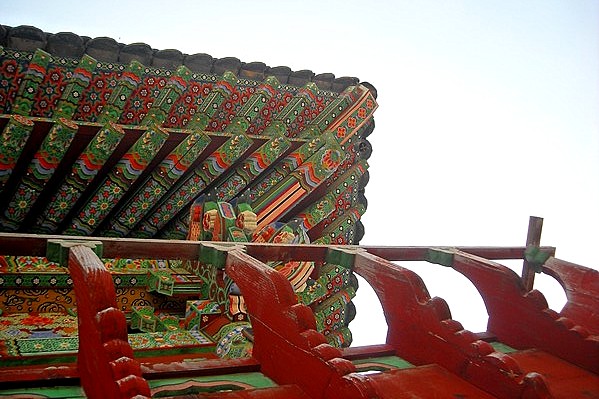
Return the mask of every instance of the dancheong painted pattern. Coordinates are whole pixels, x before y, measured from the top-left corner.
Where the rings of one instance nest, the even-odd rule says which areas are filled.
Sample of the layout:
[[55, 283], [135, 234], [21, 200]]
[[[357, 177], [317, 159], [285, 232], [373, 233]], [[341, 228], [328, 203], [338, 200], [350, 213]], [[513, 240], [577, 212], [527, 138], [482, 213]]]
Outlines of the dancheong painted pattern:
[[[137, 398], [158, 397], [243, 399], [270, 398], [354, 399], [378, 398], [599, 398], [599, 276], [597, 271], [557, 259], [553, 247], [540, 247], [541, 219], [531, 218], [528, 241], [523, 247], [358, 247], [365, 230], [360, 220], [367, 207], [365, 192], [376, 103], [376, 88], [357, 79], [267, 66], [260, 62], [243, 63], [235, 58], [214, 59], [206, 54], [187, 55], [175, 50], [155, 50], [143, 43], [125, 45], [108, 38], [84, 38], [71, 33], [48, 34], [30, 26], [0, 27], [0, 398]], [[397, 262], [417, 261], [445, 267], [470, 279], [482, 297], [490, 319], [486, 331], [474, 334], [453, 319], [446, 300], [430, 296], [422, 278]], [[389, 328], [384, 344], [352, 347], [352, 325], [359, 274], [376, 292]], [[533, 288], [535, 272], [551, 275], [563, 285], [569, 301], [560, 312], [549, 309], [543, 295]], [[524, 259], [522, 277], [498, 262], [504, 259]]]

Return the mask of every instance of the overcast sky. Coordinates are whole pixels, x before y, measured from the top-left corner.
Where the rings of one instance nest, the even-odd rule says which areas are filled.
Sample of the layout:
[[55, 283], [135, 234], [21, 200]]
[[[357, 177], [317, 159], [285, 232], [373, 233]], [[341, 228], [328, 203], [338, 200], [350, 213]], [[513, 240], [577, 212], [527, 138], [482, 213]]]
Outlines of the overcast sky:
[[[157, 49], [175, 48], [189, 54], [203, 52], [215, 57], [234, 56], [246, 62], [261, 61], [271, 66], [288, 65], [294, 70], [310, 69], [317, 73], [331, 72], [338, 76], [355, 76], [376, 86], [380, 106], [375, 115], [376, 129], [369, 139], [374, 149], [370, 161], [370, 182], [365, 191], [370, 206], [363, 220], [367, 230], [362, 244], [393, 245], [524, 245], [529, 214], [545, 218], [542, 244], [557, 246], [557, 257], [598, 268], [599, 238], [599, 0], [458, 1], [192, 1], [51, 1], [2, 1], [0, 23], [11, 26], [29, 24], [53, 33], [67, 31], [92, 37], [109, 36], [123, 43], [145, 42]], [[458, 283], [448, 284], [443, 270], [431, 265], [419, 270], [433, 295], [447, 296], [442, 288], [458, 288]], [[462, 321], [485, 308], [470, 308], [453, 299], [449, 301], [455, 318]]]

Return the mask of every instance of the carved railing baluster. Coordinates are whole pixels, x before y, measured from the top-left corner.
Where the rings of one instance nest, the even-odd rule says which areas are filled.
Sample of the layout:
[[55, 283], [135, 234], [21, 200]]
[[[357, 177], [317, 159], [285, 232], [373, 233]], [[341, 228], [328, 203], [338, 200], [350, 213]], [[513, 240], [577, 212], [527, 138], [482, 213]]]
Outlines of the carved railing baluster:
[[354, 271], [366, 279], [375, 291], [382, 305], [388, 326], [387, 344], [395, 348], [397, 355], [413, 363], [419, 365], [437, 363], [476, 386], [500, 398], [528, 397], [533, 398], [544, 398], [548, 391], [543, 377], [535, 373], [525, 374], [514, 360], [508, 355], [497, 352], [487, 343], [478, 339], [474, 333], [464, 329], [459, 322], [452, 319], [447, 303], [440, 297], [431, 298], [423, 281], [416, 273], [359, 249], [355, 254]]
[[112, 278], [102, 262], [91, 248], [81, 245], [71, 247], [69, 255], [69, 271], [73, 281], [77, 304], [79, 339], [78, 368], [82, 386], [88, 398], [150, 398], [150, 390], [146, 380], [142, 377], [139, 363], [133, 359], [133, 351], [128, 342], [126, 321], [124, 313], [117, 309], [116, 296]]
[[511, 269], [486, 259], [456, 250], [451, 250], [453, 268], [463, 274], [476, 286], [484, 301], [489, 315], [488, 330], [497, 336], [500, 341], [518, 349], [537, 348], [552, 354], [595, 373], [599, 373], [599, 336], [591, 334], [585, 327], [549, 308], [546, 300], [542, 293], [536, 290], [527, 291], [519, 278]]
[[555, 278], [563, 287], [567, 298], [567, 302], [559, 314], [563, 316], [569, 318], [579, 325], [585, 327], [592, 335], [599, 335], [599, 304], [599, 298], [597, 294], [599, 291], [599, 271], [559, 259], [551, 257], [543, 265], [543, 272]]
[[310, 397], [317, 398], [323, 397], [335, 399], [367, 398], [376, 397], [370, 381], [366, 377], [354, 374], [355, 366], [349, 361], [342, 358], [340, 350], [326, 343], [326, 338], [316, 330], [316, 321], [310, 308], [298, 303], [289, 281], [281, 274], [237, 248], [227, 253], [226, 272], [238, 285], [245, 298], [251, 318], [254, 335], [254, 349], [253, 356], [260, 362], [263, 372], [279, 384], [294, 384], [300, 386]]

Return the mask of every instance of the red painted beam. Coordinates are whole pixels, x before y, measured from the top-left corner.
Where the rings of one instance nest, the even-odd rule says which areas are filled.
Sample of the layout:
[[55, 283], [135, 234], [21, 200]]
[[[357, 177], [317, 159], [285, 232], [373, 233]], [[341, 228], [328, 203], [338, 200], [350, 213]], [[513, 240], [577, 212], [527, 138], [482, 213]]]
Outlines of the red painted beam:
[[374, 357], [392, 356], [396, 354], [395, 348], [389, 345], [385, 344], [381, 344], [377, 345], [371, 345], [356, 347], [341, 348], [343, 359], [354, 360], [369, 358]]
[[182, 355], [180, 359], [169, 361], [169, 357], [162, 357], [154, 359], [140, 359], [141, 368], [144, 378], [151, 379], [181, 378], [195, 376], [221, 375], [239, 373], [255, 372], [260, 371], [260, 364], [255, 358], [223, 359], [210, 359], [199, 361], [187, 361], [181, 358], [189, 358], [189, 356]]
[[492, 399], [496, 397], [491, 395], [461, 379], [437, 365], [428, 365], [414, 368], [393, 370], [383, 373], [372, 374], [367, 376], [374, 386], [377, 394], [376, 398], [383, 399], [401, 399], [460, 398]]
[[32, 386], [33, 382], [39, 382], [42, 384], [52, 381], [51, 384], [56, 385], [79, 385], [79, 375], [76, 363], [69, 363], [67, 364], [44, 365], [26, 366], [2, 367], [0, 371], [0, 384], [7, 389]]

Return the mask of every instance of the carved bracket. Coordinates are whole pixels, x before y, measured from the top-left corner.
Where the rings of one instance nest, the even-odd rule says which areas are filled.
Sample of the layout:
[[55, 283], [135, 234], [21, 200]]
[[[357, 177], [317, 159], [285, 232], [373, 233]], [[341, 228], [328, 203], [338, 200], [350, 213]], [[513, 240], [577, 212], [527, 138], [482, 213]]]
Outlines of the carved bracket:
[[103, 249], [103, 245], [101, 241], [80, 240], [58, 239], [50, 239], [47, 241], [46, 254], [46, 258], [50, 261], [58, 263], [63, 267], [67, 267], [70, 249], [76, 246], [84, 246], [89, 248], [100, 258], [102, 257]]

